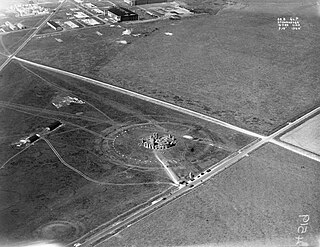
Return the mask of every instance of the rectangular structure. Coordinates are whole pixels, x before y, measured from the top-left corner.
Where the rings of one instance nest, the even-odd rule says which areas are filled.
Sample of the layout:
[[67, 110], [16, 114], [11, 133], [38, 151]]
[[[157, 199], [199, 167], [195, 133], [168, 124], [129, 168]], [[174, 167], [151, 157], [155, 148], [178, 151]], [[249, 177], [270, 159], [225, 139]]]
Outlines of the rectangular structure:
[[127, 21], [138, 20], [138, 14], [131, 11], [125, 8], [121, 7], [112, 7], [108, 9], [108, 16], [115, 20], [119, 22], [122, 21]]
[[65, 23], [65, 24], [72, 28], [76, 28], [80, 27], [71, 21], [67, 21], [63, 23]]
[[166, 0], [124, 0], [124, 2], [132, 6], [138, 5], [151, 4], [158, 3], [169, 2]]
[[50, 19], [47, 23], [49, 26], [55, 30], [60, 31], [62, 30], [62, 27], [57, 23], [51, 20]]

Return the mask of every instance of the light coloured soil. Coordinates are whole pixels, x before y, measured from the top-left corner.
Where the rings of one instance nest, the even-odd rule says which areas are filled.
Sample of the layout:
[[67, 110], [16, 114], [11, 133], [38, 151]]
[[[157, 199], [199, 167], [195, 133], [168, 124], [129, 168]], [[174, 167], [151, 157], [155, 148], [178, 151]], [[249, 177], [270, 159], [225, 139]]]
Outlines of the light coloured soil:
[[320, 155], [320, 115], [317, 115], [291, 131], [287, 133], [280, 138], [283, 141], [299, 147]]

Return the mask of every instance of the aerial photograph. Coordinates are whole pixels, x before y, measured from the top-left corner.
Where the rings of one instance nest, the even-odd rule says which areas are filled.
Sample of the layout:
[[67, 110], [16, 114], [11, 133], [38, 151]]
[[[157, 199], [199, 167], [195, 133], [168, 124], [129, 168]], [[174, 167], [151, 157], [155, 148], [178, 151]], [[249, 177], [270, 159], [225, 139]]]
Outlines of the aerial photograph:
[[320, 247], [320, 0], [0, 0], [0, 247], [296, 247], [301, 246]]

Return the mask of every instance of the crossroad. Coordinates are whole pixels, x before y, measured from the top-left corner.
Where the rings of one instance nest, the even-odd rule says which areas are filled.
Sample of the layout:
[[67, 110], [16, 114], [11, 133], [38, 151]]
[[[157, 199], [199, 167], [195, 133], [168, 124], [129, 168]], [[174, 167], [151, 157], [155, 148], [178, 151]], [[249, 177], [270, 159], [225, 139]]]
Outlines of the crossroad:
[[259, 148], [283, 134], [291, 128], [301, 123], [314, 114], [319, 113], [320, 107], [318, 107], [303, 116], [288, 124], [279, 130], [267, 137], [260, 139], [258, 139], [240, 150], [236, 153], [230, 156], [209, 168], [204, 174], [205, 175], [200, 175], [186, 185], [180, 187], [177, 191], [173, 192], [166, 197], [161, 200], [159, 200], [140, 211], [131, 215], [124, 220], [116, 224], [109, 226], [92, 236], [86, 239], [80, 239], [65, 247], [70, 247], [76, 244], [80, 244], [77, 246], [89, 246], [87, 247], [98, 246], [102, 243], [106, 241], [121, 231], [147, 217], [160, 209], [165, 205], [172, 202], [185, 195], [189, 193], [194, 189], [200, 186], [205, 182], [231, 166], [236, 163], [240, 160], [250, 155], [250, 153]]
[[49, 21], [55, 13], [57, 11], [60, 9], [66, 0], [63, 0], [58, 6], [55, 10], [56, 11], [51, 12], [48, 16], [34, 31], [18, 48], [14, 51], [0, 67], [0, 71], [2, 71], [2, 70], [6, 65], [10, 63], [13, 58], [24, 48], [27, 44], [38, 32], [45, 24], [46, 26], [47, 21]]
[[[152, 203], [141, 210], [132, 214], [125, 219], [114, 224], [100, 229], [98, 232], [91, 235], [86, 235], [67, 245], [66, 247], [77, 246], [96, 246], [100, 243], [107, 240], [127, 227], [132, 225], [163, 207], [165, 205], [185, 195], [205, 182], [236, 163], [243, 158], [248, 156], [255, 150], [270, 142], [285, 148], [292, 150], [293, 148], [286, 145], [276, 139], [290, 129], [300, 124], [313, 115], [319, 112], [320, 107], [316, 108], [292, 122], [288, 123], [283, 127], [269, 136], [265, 136], [252, 132], [200, 113], [166, 102], [122, 88], [108, 84], [104, 82], [93, 79], [66, 71], [37, 63], [20, 58], [14, 57], [15, 60], [43, 69], [51, 71], [68, 76], [79, 79], [88, 83], [115, 91], [150, 102], [202, 119], [212, 123], [214, 123], [250, 136], [257, 138], [255, 141], [211, 167], [203, 175], [199, 175], [194, 181], [189, 181], [187, 185], [181, 186], [176, 191], [171, 193], [165, 197]], [[295, 152], [305, 156], [307, 151], [298, 148], [294, 148]]]
[[[205, 182], [244, 158], [250, 155], [250, 153], [258, 149], [267, 143], [272, 143], [294, 152], [318, 161], [320, 161], [318, 156], [300, 148], [282, 142], [276, 139], [292, 128], [302, 123], [308, 118], [320, 111], [320, 107], [318, 107], [292, 122], [288, 123], [282, 128], [267, 137], [253, 132], [230, 124], [206, 115], [166, 102], [144, 95], [97, 80], [59, 69], [37, 63], [16, 57], [16, 56], [25, 46], [38, 32], [54, 14], [53, 11], [46, 19], [18, 48], [0, 67], [0, 71], [13, 59], [20, 62], [68, 76], [79, 79], [85, 82], [101, 87], [105, 88], [147, 101], [201, 119], [256, 138], [257, 139], [250, 144], [209, 168], [207, 171], [198, 176], [192, 181], [180, 186], [176, 191], [172, 192], [148, 205], [142, 209], [133, 213], [124, 219], [109, 226], [103, 227], [93, 234], [86, 235], [67, 245], [65, 247], [78, 246], [97, 246], [131, 225], [136, 223], [153, 213], [159, 210], [165, 205], [174, 201], [191, 192], [196, 188], [200, 186]], [[63, 0], [56, 9], [57, 12], [66, 0]]]

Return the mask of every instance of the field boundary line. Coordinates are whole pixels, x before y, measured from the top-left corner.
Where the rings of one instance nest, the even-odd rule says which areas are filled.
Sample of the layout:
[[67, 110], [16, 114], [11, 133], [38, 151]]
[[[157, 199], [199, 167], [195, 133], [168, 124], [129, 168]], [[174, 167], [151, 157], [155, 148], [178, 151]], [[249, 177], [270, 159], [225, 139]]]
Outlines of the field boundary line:
[[186, 114], [209, 122], [214, 123], [232, 130], [254, 137], [263, 139], [267, 137], [253, 132], [233, 125], [212, 117], [206, 115], [183, 107], [148, 96], [116, 86], [101, 81], [77, 74], [59, 69], [49, 66], [37, 63], [24, 59], [14, 56], [13, 59], [33, 66], [54, 72], [75, 78], [79, 79], [86, 82], [118, 92], [127, 95], [144, 100], [145, 101], [149, 102]]
[[273, 139], [269, 141], [269, 142], [281, 147], [292, 152], [296, 153], [300, 155], [316, 161], [319, 162], [320, 162], [320, 157], [316, 154], [309, 151], [301, 148], [297, 146], [290, 144], [286, 142], [280, 141]]

